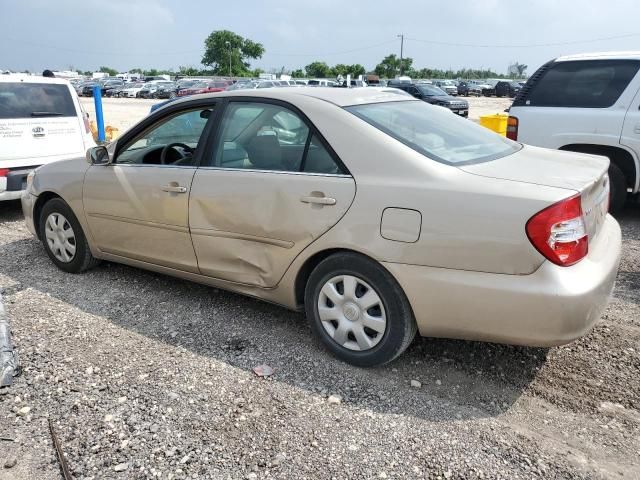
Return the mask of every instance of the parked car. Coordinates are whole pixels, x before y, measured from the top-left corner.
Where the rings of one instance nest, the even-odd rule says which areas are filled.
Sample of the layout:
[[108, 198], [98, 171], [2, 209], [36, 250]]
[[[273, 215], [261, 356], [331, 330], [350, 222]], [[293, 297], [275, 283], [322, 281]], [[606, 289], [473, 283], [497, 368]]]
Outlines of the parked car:
[[470, 82], [460, 81], [457, 86], [458, 95], [463, 96], [480, 96], [482, 93], [482, 88], [478, 85]]
[[155, 95], [159, 88], [165, 85], [173, 85], [173, 82], [168, 81], [164, 80], [153, 80], [145, 83], [144, 87], [138, 92], [138, 97], [143, 98], [155, 98]]
[[93, 81], [89, 82], [87, 82], [82, 85], [82, 92], [81, 96], [93, 97], [93, 88], [96, 86], [101, 85], [97, 82]]
[[442, 90], [448, 95], [454, 96], [458, 95], [458, 90], [456, 85], [450, 80], [434, 80], [433, 85], [437, 86]]
[[311, 79], [307, 81], [307, 86], [314, 86], [331, 87], [335, 86], [336, 82], [331, 80], [323, 79]]
[[134, 98], [138, 97], [140, 91], [144, 88], [145, 84], [142, 82], [134, 82], [136, 83], [127, 84], [119, 93], [119, 97], [130, 98]]
[[415, 84], [410, 82], [400, 81], [389, 81], [388, 86], [400, 89], [407, 92], [414, 97], [422, 100], [428, 103], [448, 108], [456, 114], [464, 117], [468, 117], [469, 105], [466, 100], [458, 99], [447, 94], [435, 85], [423, 84]]
[[489, 88], [484, 88], [482, 92], [484, 96], [507, 97], [514, 97], [520, 91], [521, 87], [518, 82], [510, 80], [501, 80], [497, 81], [491, 81]]
[[119, 79], [105, 79], [105, 80], [89, 82], [84, 84], [82, 90], [82, 96], [86, 96], [93, 97], [93, 90], [94, 86], [99, 86], [101, 90], [101, 96], [107, 96], [107, 91], [121, 86], [125, 83]]
[[424, 102], [378, 89], [290, 88], [217, 93], [175, 100], [151, 114], [110, 144], [93, 148], [82, 158], [46, 165], [31, 175], [28, 191], [21, 199], [28, 229], [39, 238], [52, 262], [65, 272], [83, 272], [102, 259], [136, 266], [257, 297], [293, 309], [304, 309], [314, 333], [341, 359], [363, 367], [389, 363], [406, 349], [417, 331], [425, 335], [543, 346], [563, 344], [586, 334], [601, 315], [613, 288], [620, 260], [621, 234], [617, 222], [607, 214], [607, 159], [524, 146]]
[[91, 147], [95, 146], [89, 127], [88, 116], [83, 110], [71, 85], [62, 79], [34, 76], [26, 76], [17, 78], [12, 75], [0, 75], [0, 201], [20, 198], [26, 186], [28, 174], [38, 166], [59, 160], [81, 156]]
[[152, 98], [163, 99], [175, 98], [177, 95], [177, 84], [174, 82], [168, 82], [164, 83], [160, 83], [158, 88], [154, 93]]
[[572, 55], [557, 58], [539, 68], [518, 94], [511, 107], [507, 135], [511, 138], [528, 144], [563, 150], [606, 156], [610, 159], [609, 176], [611, 184], [611, 211], [620, 211], [625, 202], [628, 194], [637, 194], [640, 190], [640, 94], [640, 73], [640, 52]]
[[227, 80], [217, 80], [213, 81], [202, 81], [197, 83], [192, 86], [178, 91], [178, 96], [184, 96], [196, 94], [209, 93], [219, 92], [224, 90], [232, 84], [232, 82]]

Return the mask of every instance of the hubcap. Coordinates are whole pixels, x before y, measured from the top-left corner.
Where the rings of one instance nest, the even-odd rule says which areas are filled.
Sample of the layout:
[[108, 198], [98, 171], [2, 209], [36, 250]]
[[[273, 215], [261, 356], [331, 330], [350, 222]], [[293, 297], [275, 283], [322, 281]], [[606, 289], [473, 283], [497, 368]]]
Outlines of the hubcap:
[[76, 239], [73, 229], [67, 219], [61, 213], [51, 213], [48, 217], [45, 224], [45, 236], [48, 246], [55, 258], [62, 262], [67, 263], [71, 262], [75, 256], [76, 250]]
[[324, 284], [319, 294], [317, 307], [320, 319], [325, 330], [334, 341], [344, 348], [356, 351], [364, 351], [375, 347], [381, 340], [386, 329], [386, 315], [381, 298], [373, 288], [361, 279], [350, 275], [341, 275], [332, 278]]

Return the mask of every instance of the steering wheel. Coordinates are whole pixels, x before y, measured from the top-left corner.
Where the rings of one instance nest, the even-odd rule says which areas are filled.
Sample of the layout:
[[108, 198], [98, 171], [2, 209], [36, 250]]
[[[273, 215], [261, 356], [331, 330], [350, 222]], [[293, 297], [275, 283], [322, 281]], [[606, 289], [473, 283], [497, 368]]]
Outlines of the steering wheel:
[[[160, 163], [163, 165], [169, 164], [167, 162], [167, 157], [169, 150], [175, 147], [180, 147], [188, 153], [193, 155], [195, 149], [183, 143], [179, 142], [175, 142], [166, 145], [162, 150], [160, 157]], [[174, 163], [186, 157], [183, 156], [182, 158], [177, 160], [173, 162]]]

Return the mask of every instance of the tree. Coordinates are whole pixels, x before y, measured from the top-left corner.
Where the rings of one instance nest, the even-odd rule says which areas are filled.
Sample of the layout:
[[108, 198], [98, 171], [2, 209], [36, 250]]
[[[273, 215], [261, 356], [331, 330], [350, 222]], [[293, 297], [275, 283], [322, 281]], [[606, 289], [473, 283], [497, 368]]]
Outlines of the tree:
[[110, 76], [114, 77], [115, 76], [118, 74], [118, 71], [112, 68], [104, 66], [102, 66], [99, 68], [99, 72], [106, 73]]
[[[400, 74], [400, 67], [401, 63], [399, 58], [394, 54], [390, 54], [383, 59], [382, 62], [377, 65], [374, 70], [377, 75], [384, 78], [393, 78]], [[405, 74], [410, 71], [413, 62], [413, 58], [402, 58], [402, 72]]]
[[143, 72], [143, 70], [139, 68], [136, 68], [129, 70], [128, 73], [135, 73], [142, 74]]
[[291, 72], [291, 76], [294, 78], [302, 78], [306, 76], [306, 74], [304, 70], [302, 69], [296, 69]]
[[214, 74], [221, 75], [243, 76], [249, 73], [250, 66], [249, 59], [256, 59], [261, 58], [265, 50], [262, 44], [244, 38], [236, 33], [226, 30], [219, 30], [211, 33], [205, 40], [205, 52], [202, 59], [202, 64], [213, 68]]
[[313, 77], [322, 78], [332, 77], [332, 70], [325, 62], [315, 61], [305, 67], [306, 72], [309, 77]]

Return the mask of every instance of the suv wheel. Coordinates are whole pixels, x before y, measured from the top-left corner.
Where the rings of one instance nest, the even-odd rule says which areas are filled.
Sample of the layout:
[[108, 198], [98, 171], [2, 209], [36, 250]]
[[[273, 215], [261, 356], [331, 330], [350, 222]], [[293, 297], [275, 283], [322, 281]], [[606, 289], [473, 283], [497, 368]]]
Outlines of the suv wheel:
[[375, 262], [361, 255], [350, 253], [340, 253], [331, 256], [321, 262], [310, 275], [305, 291], [305, 310], [312, 330], [331, 352], [341, 359], [356, 366], [369, 367], [385, 364], [393, 360], [403, 353], [413, 339], [417, 329], [410, 305], [402, 289], [388, 271]]
[[59, 198], [54, 198], [46, 203], [41, 212], [39, 220], [39, 228], [40, 236], [46, 252], [56, 266], [62, 270], [71, 273], [80, 273], [100, 263], [92, 255], [83, 231], [75, 215], [66, 202]]
[[626, 179], [623, 173], [617, 165], [611, 163], [608, 172], [610, 183], [610, 212], [614, 213], [618, 212], [623, 208], [626, 201], [627, 193], [627, 188]]

